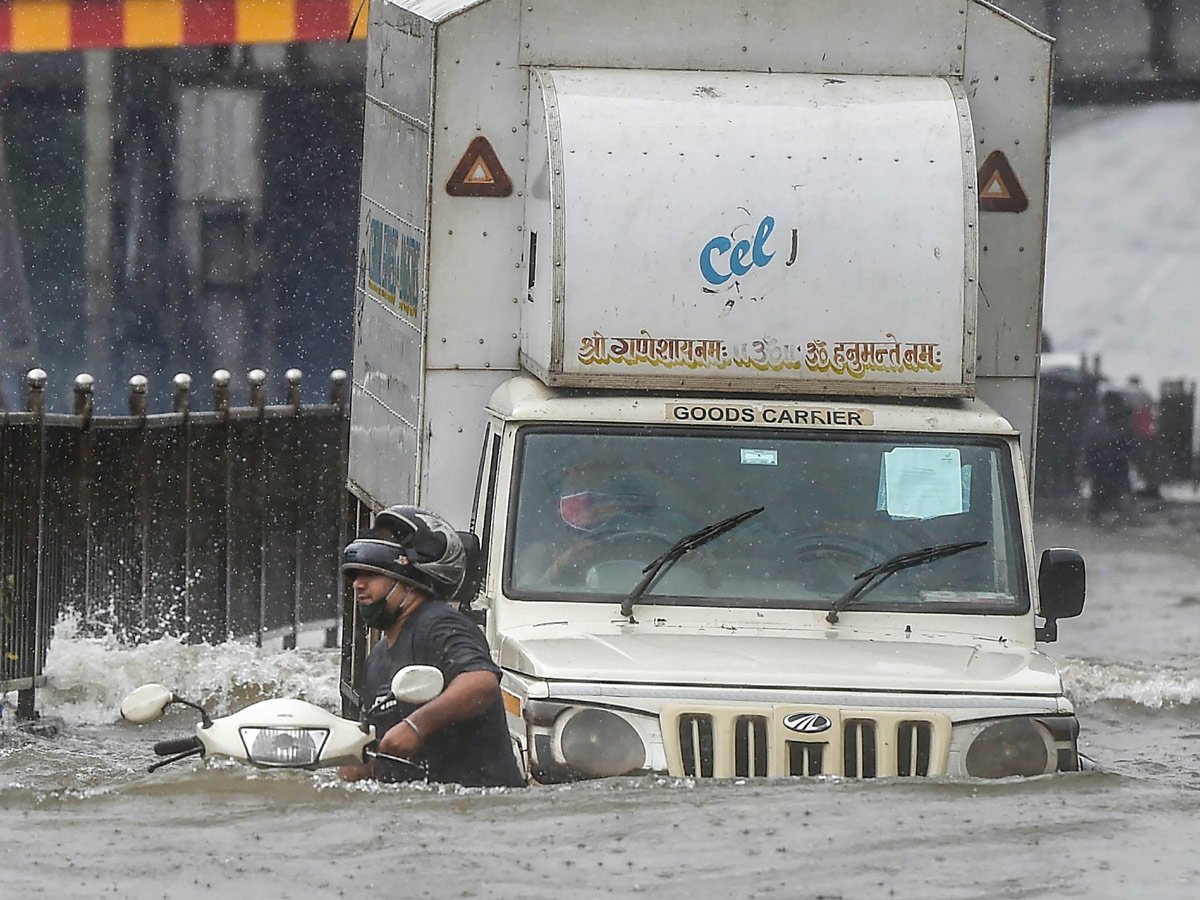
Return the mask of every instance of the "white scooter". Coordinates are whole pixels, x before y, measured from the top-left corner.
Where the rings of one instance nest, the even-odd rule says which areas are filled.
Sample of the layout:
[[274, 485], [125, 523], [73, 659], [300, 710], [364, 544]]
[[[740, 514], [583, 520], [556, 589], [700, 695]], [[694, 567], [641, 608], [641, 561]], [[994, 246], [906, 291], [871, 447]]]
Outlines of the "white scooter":
[[[151, 683], [137, 688], [121, 702], [121, 717], [138, 725], [158, 720], [174, 702], [198, 710], [202, 720], [196, 727], [196, 736], [158, 741], [153, 748], [158, 756], [167, 757], [148, 767], [149, 772], [191, 756], [224, 756], [264, 768], [315, 768], [361, 763], [371, 758], [386, 759], [420, 771], [414, 762], [375, 751], [375, 726], [342, 718], [303, 700], [283, 698], [260, 701], [230, 715], [213, 720], [200, 705], [184, 699], [162, 685]], [[379, 700], [368, 715], [378, 712], [396, 702], [421, 705], [439, 695], [445, 683], [441, 671], [433, 666], [408, 666], [397, 672], [391, 683], [391, 696]]]

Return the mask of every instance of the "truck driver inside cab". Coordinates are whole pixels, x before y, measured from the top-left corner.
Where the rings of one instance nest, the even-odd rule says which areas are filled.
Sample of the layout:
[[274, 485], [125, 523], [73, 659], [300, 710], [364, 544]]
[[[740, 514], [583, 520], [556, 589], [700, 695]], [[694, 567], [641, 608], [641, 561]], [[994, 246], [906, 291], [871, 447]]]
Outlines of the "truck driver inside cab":
[[704, 521], [683, 510], [686, 494], [673, 488], [667, 477], [646, 467], [630, 468], [617, 461], [583, 458], [547, 475], [522, 499], [520, 524], [513, 566], [515, 588], [541, 591], [564, 589], [621, 589], [627, 592], [637, 581], [643, 566]]
[[[434, 513], [412, 506], [393, 506], [378, 515], [374, 527], [344, 548], [342, 572], [351, 581], [359, 613], [366, 625], [381, 634], [367, 660], [361, 696], [368, 723], [375, 725], [379, 753], [414, 761], [412, 768], [382, 758], [340, 768], [339, 775], [346, 782], [372, 777], [384, 781], [404, 781], [424, 777], [432, 782], [479, 786], [522, 786], [525, 782], [517, 766], [509, 736], [499, 686], [500, 674], [479, 628], [445, 601], [458, 589], [467, 573], [462, 541], [450, 525]], [[445, 687], [439, 696], [418, 707], [390, 700], [390, 685], [395, 672], [408, 665], [432, 665], [442, 671]]]

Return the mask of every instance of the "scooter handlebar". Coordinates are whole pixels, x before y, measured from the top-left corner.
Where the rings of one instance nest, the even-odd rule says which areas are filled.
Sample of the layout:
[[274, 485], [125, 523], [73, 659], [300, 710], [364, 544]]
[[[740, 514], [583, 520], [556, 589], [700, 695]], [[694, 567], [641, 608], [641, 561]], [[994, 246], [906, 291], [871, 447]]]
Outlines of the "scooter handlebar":
[[203, 744], [198, 737], [192, 736], [188, 737], [163, 740], [155, 743], [153, 747], [155, 754], [159, 756], [170, 756], [202, 748]]

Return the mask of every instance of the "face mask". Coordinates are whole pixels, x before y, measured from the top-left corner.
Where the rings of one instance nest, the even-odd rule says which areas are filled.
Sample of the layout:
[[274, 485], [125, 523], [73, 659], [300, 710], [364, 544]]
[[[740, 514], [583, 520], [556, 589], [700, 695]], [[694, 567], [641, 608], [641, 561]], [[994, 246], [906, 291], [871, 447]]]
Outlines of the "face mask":
[[610, 524], [619, 516], [630, 516], [647, 512], [653, 508], [653, 504], [642, 498], [627, 494], [605, 493], [585, 491], [560, 497], [559, 511], [563, 521], [573, 528], [580, 531], [591, 532]]
[[358, 608], [362, 620], [367, 627], [381, 630], [385, 630], [394, 623], [401, 613], [401, 609], [389, 610], [385, 599], [369, 604], [360, 604]]
[[358, 608], [360, 616], [367, 627], [385, 630], [397, 620], [403, 611], [405, 604], [403, 603], [394, 610], [389, 610], [387, 605], [392, 593], [401, 585], [398, 581], [389, 593], [381, 600], [368, 604], [360, 604]]
[[621, 507], [613, 498], [603, 494], [587, 491], [560, 497], [560, 514], [564, 522], [574, 529], [587, 532], [595, 530], [605, 524], [619, 512]]

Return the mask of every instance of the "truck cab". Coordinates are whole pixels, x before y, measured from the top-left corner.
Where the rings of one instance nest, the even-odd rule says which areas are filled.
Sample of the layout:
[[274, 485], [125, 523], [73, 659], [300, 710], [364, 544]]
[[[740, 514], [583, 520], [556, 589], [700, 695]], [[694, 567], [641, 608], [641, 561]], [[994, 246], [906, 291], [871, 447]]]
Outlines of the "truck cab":
[[[1054, 664], [1035, 647], [1035, 560], [1020, 444], [1010, 424], [977, 400], [927, 407], [827, 401], [564, 396], [528, 376], [502, 385], [489, 403], [489, 447], [477, 496], [476, 521], [488, 549], [487, 634], [505, 674], [503, 687], [512, 730], [532, 775], [541, 781], [658, 771], [699, 778], [804, 775], [998, 777], [1075, 770], [1077, 725]], [[741, 514], [746, 518], [672, 558], [631, 603], [627, 602], [654, 561], [676, 550], [679, 541]], [[1058, 604], [1082, 603], [1082, 583], [1052, 587]], [[1083, 563], [1059, 557], [1042, 563], [1060, 579]]]

